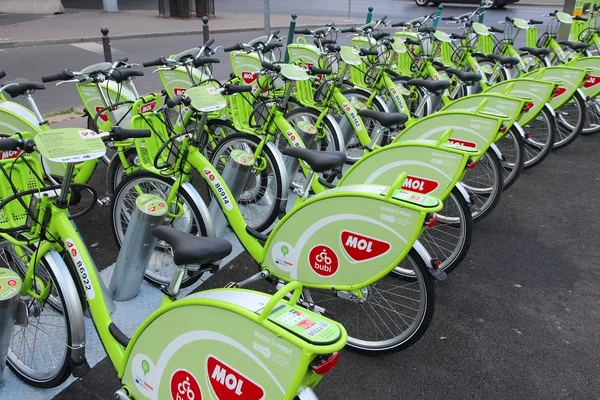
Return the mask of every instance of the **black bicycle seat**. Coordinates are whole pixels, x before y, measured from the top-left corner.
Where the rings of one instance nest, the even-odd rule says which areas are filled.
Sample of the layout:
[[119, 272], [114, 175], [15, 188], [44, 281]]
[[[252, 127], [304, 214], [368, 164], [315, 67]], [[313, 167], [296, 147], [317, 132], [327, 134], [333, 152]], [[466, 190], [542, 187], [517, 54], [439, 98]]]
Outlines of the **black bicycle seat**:
[[404, 124], [408, 120], [408, 116], [404, 114], [400, 113], [387, 113], [379, 111], [373, 110], [364, 109], [358, 111], [358, 115], [362, 117], [369, 118], [375, 120], [385, 127], [389, 128], [393, 126], [398, 126]]
[[413, 86], [421, 87], [432, 93], [436, 94], [440, 94], [449, 87], [452, 86], [450, 82], [446, 80], [437, 80], [439, 81], [430, 80], [410, 79], [407, 83]]
[[311, 168], [315, 172], [319, 173], [339, 167], [346, 161], [346, 156], [344, 152], [337, 151], [327, 152], [302, 148], [290, 147], [286, 147], [281, 152], [282, 154], [300, 159], [306, 162]]
[[490, 54], [486, 56], [488, 57], [487, 58], [494, 60], [505, 66], [513, 66], [519, 64], [519, 59], [518, 59], [514, 57], [509, 57], [503, 56], [496, 54]]
[[550, 49], [542, 48], [522, 47], [518, 50], [523, 51], [524, 51], [536, 57], [540, 58], [550, 54], [552, 52]]
[[566, 41], [559, 41], [559, 44], [564, 45], [578, 52], [580, 52], [587, 49], [589, 46], [588, 44], [576, 42]]
[[153, 229], [152, 234], [159, 239], [164, 241], [172, 247], [173, 251], [173, 258], [176, 265], [198, 264], [201, 265], [213, 263], [229, 255], [232, 250], [232, 246], [230, 242], [225, 239], [196, 236], [168, 226], [162, 225]]
[[8, 93], [12, 98], [17, 97], [24, 94], [30, 90], [44, 90], [45, 86], [42, 84], [37, 82], [33, 82], [23, 78], [18, 78], [6, 83], [2, 86], [4, 86], [15, 83], [19, 84], [5, 89], [4, 92]]
[[473, 83], [481, 80], [481, 76], [479, 74], [466, 71], [459, 70], [455, 68], [447, 68], [445, 72], [456, 77], [460, 80], [466, 83]]

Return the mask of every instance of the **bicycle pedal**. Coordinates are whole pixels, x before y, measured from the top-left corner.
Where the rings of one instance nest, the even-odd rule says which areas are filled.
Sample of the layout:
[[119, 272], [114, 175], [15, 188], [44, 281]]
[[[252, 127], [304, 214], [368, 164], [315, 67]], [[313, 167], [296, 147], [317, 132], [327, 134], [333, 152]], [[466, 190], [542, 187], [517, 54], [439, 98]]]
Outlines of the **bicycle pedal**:
[[223, 287], [225, 288], [233, 288], [237, 287], [237, 283], [235, 282], [230, 282]]
[[111, 198], [110, 196], [106, 196], [106, 197], [97, 200], [98, 206], [103, 207], [101, 206], [106, 206], [110, 204]]

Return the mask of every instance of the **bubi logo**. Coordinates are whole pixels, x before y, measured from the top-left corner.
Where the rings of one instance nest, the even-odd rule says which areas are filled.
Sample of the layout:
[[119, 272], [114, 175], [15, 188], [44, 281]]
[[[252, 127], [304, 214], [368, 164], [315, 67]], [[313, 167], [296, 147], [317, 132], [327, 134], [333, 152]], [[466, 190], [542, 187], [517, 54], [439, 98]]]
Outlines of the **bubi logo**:
[[265, 393], [263, 388], [250, 379], [223, 362], [212, 356], [208, 356], [206, 363], [209, 380], [210, 385], [214, 393], [219, 400], [243, 399], [246, 400], [260, 400], [265, 398]]
[[170, 388], [172, 400], [202, 400], [202, 395], [200, 387], [195, 377], [188, 371], [183, 369], [179, 369], [172, 375], [170, 383]]
[[246, 84], [249, 84], [253, 82], [257, 79], [258, 75], [257, 73], [249, 72], [242, 72], [241, 74], [242, 78]]
[[140, 111], [143, 115], [145, 113], [152, 112], [153, 111], [157, 104], [157, 102], [156, 100], [149, 103], [144, 104], [140, 107]]
[[595, 76], [591, 75], [587, 77], [584, 83], [584, 88], [590, 88], [595, 86], [599, 84], [600, 82], [600, 76]]
[[175, 96], [180, 96], [184, 94], [186, 90], [186, 88], [174, 88], [174, 92]]
[[341, 238], [342, 246], [348, 256], [353, 260], [357, 262], [365, 261], [379, 257], [385, 254], [390, 250], [391, 246], [389, 243], [381, 240], [366, 236], [353, 232], [345, 230], [341, 232]]
[[2, 160], [15, 159], [21, 155], [22, 151], [21, 150], [17, 150], [15, 151], [8, 151], [0, 152], [0, 160]]
[[435, 190], [440, 184], [436, 181], [420, 177], [412, 176], [413, 175], [408, 175], [405, 182], [402, 187], [405, 189], [423, 194], [428, 194]]
[[315, 273], [321, 276], [328, 277], [332, 276], [337, 272], [339, 265], [339, 260], [337, 255], [333, 249], [325, 245], [315, 245], [309, 252], [309, 264]]
[[476, 143], [469, 141], [462, 140], [453, 138], [449, 138], [447, 142], [454, 145], [458, 145], [463, 147], [472, 148], [477, 148], [477, 147]]
[[[107, 122], [108, 120], [108, 114], [106, 110], [99, 115], [99, 117], [102, 121]], [[105, 108], [105, 107], [100, 106], [96, 106], [95, 109], [97, 114]]]

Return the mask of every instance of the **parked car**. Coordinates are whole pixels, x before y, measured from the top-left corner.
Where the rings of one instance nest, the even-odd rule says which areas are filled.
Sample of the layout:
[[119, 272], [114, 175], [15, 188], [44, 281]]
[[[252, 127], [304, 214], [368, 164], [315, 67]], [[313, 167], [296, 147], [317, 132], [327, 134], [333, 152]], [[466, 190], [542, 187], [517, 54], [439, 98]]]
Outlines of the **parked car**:
[[[415, 3], [419, 6], [426, 6], [430, 4], [435, 5], [442, 3], [451, 3], [474, 4], [481, 4], [481, 0], [415, 0]], [[515, 3], [520, 0], [485, 0], [486, 3], [485, 8], [498, 7], [503, 7], [509, 4]]]

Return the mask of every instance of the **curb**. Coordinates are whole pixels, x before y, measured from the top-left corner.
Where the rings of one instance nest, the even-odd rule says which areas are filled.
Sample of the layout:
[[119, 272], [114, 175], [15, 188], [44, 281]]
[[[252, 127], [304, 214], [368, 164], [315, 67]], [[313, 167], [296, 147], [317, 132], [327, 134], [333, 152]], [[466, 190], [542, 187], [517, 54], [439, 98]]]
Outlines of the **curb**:
[[[25, 40], [21, 41], [12, 41], [0, 42], [0, 49], [39, 46], [46, 45], [69, 44], [85, 42], [102, 42], [102, 36], [94, 36], [92, 37], [66, 38], [56, 39]], [[110, 36], [110, 41], [119, 40], [145, 38], [168, 37], [176, 36], [203, 35], [203, 30], [194, 30], [192, 31], [181, 31], [152, 33], [130, 34], [116, 35]], [[210, 30], [210, 34], [214, 34], [253, 31], [261, 31], [265, 27], [257, 27], [253, 28], [231, 28]], [[305, 25], [298, 25], [297, 28], [315, 28], [322, 27], [324, 24], [309, 24]], [[270, 29], [285, 29], [289, 28], [289, 24], [284, 25], [271, 26]]]

